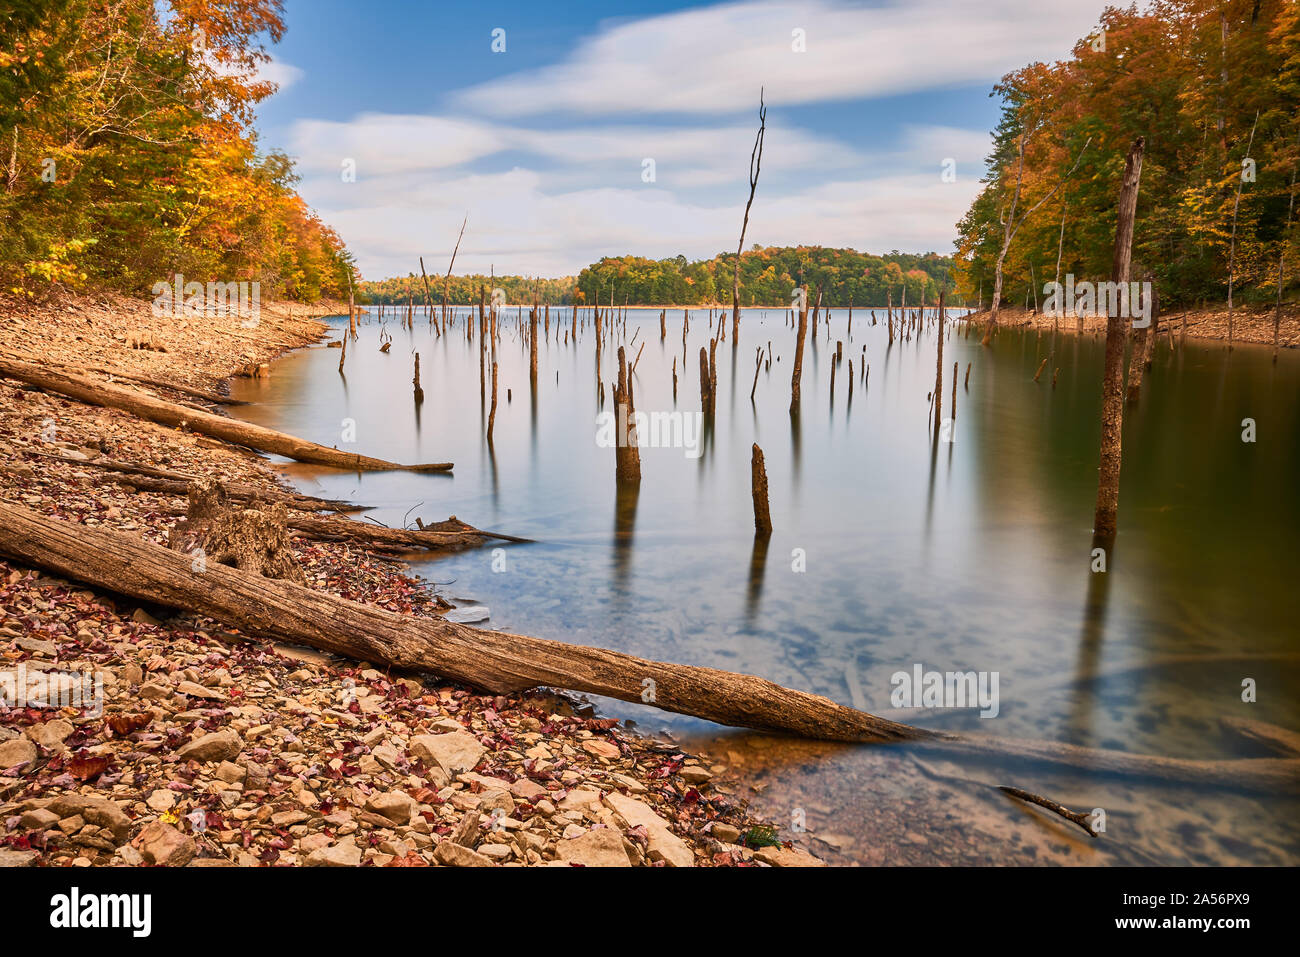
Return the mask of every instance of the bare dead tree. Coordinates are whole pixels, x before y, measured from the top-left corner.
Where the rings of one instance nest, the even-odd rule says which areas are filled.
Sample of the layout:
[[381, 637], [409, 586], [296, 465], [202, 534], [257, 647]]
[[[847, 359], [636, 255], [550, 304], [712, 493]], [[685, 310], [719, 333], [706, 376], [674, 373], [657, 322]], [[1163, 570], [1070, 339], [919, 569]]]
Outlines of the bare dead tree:
[[762, 150], [765, 136], [765, 126], [766, 110], [763, 100], [763, 91], [761, 87], [760, 92], [760, 125], [752, 152], [749, 179], [750, 190], [742, 225], [733, 275], [733, 343], [736, 341], [740, 316], [739, 295], [739, 275], [745, 235], [761, 167]]
[[467, 223], [467, 214], [466, 214], [456, 242], [444, 282], [444, 292], [442, 304], [442, 331], [445, 331], [446, 325], [449, 294], [449, 285], [454, 263]]
[[[1116, 535], [1121, 462], [1121, 439], [1124, 400], [1123, 365], [1129, 319], [1117, 308], [1108, 316], [1102, 394], [1102, 429], [1099, 468], [1099, 482], [1094, 521], [1094, 540], [1109, 541]], [[1111, 280], [1117, 284], [1128, 283], [1135, 216], [1145, 141], [1143, 136], [1135, 138], [1127, 157], [1118, 206], [1118, 217]]]

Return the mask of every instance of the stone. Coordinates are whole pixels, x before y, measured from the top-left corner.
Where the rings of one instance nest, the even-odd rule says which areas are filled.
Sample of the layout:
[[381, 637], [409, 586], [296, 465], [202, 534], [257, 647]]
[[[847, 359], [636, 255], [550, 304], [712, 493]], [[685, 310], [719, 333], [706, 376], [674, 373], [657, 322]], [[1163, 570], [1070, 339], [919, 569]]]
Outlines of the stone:
[[483, 813], [490, 814], [494, 811], [501, 810], [507, 815], [513, 813], [515, 805], [512, 797], [506, 790], [486, 791], [482, 794], [478, 810]]
[[679, 773], [683, 780], [692, 785], [700, 785], [708, 783], [714, 777], [711, 771], [697, 765], [686, 765], [680, 769]]
[[647, 855], [651, 861], [662, 861], [673, 867], [694, 867], [694, 853], [686, 843], [669, 829], [667, 822], [648, 805], [634, 798], [614, 792], [604, 794], [604, 800], [628, 828], [644, 826], [648, 837]]
[[441, 864], [445, 866], [462, 867], [471, 867], [494, 866], [492, 859], [484, 855], [451, 841], [444, 841], [436, 846], [433, 857]]
[[0, 848], [0, 868], [34, 866], [37, 856], [35, 851], [16, 851], [5, 848]]
[[720, 822], [714, 822], [708, 832], [716, 839], [724, 843], [734, 844], [739, 840], [741, 833], [739, 829], [731, 825]]
[[160, 813], [165, 813], [175, 806], [177, 799], [176, 793], [166, 789], [158, 789], [149, 794], [145, 801], [146, 805], [153, 810]]
[[556, 846], [557, 859], [568, 863], [590, 867], [630, 867], [633, 863], [626, 850], [621, 834], [611, 828], [599, 827], [583, 833], [579, 836], [559, 841]]
[[407, 824], [416, 808], [416, 801], [404, 792], [398, 791], [375, 793], [365, 804], [365, 809], [379, 815], [396, 824], [403, 825]]
[[242, 746], [242, 741], [237, 733], [229, 728], [207, 734], [182, 746], [176, 754], [181, 761], [194, 760], [206, 762], [227, 760], [238, 756]]
[[478, 853], [490, 859], [498, 862], [502, 862], [509, 859], [513, 854], [512, 849], [506, 845], [493, 843], [483, 845], [479, 848]]
[[596, 757], [606, 759], [617, 759], [621, 753], [617, 745], [602, 739], [591, 739], [582, 742], [582, 748], [590, 754]]
[[33, 725], [26, 730], [26, 736], [34, 743], [49, 750], [63, 750], [63, 742], [74, 732], [74, 727], [69, 721], [62, 719], [56, 719]]
[[177, 686], [176, 691], [181, 694], [191, 697], [196, 697], [211, 700], [222, 700], [225, 696], [217, 691], [191, 681], [183, 681]]
[[24, 828], [45, 830], [57, 825], [60, 819], [58, 815], [44, 808], [27, 811], [20, 816], [20, 826]]
[[27, 637], [22, 637], [14, 641], [17, 647], [38, 656], [47, 657], [57, 657], [57, 647], [55, 642]]
[[141, 854], [146, 863], [161, 866], [181, 867], [189, 863], [195, 856], [197, 849], [194, 840], [169, 824], [155, 822], [146, 826], [135, 839], [132, 844]]
[[454, 731], [443, 734], [435, 735], [422, 735], [412, 738], [409, 749], [412, 755], [428, 764], [436, 765], [451, 775], [474, 769], [487, 751], [473, 735], [463, 731]]
[[62, 819], [80, 815], [88, 822], [107, 829], [111, 831], [115, 843], [121, 844], [126, 840], [131, 828], [131, 821], [117, 804], [102, 797], [73, 794], [57, 796], [46, 807]]
[[35, 745], [25, 738], [16, 738], [0, 744], [0, 770], [27, 765], [37, 758], [37, 750]]
[[402, 758], [397, 750], [392, 745], [386, 744], [382, 744], [373, 748], [371, 753], [373, 757], [379, 764], [388, 769], [394, 769]]
[[306, 859], [305, 866], [353, 867], [360, 866], [362, 859], [362, 851], [350, 837], [329, 847], [319, 848], [311, 852]]
[[827, 865], [804, 850], [796, 848], [772, 847], [765, 847], [756, 851], [754, 859], [774, 867], [823, 867]]
[[228, 761], [223, 761], [217, 770], [216, 775], [219, 780], [230, 784], [241, 783], [247, 778], [248, 774], [247, 770], [243, 767]]
[[520, 778], [510, 785], [509, 790], [514, 797], [534, 805], [548, 793], [546, 788], [538, 783], [526, 778]]

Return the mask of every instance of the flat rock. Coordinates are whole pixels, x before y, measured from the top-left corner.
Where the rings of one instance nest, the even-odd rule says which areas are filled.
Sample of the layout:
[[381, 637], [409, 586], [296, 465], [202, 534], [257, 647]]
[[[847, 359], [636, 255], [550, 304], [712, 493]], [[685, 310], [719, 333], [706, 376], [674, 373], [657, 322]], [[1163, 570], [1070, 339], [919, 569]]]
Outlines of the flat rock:
[[824, 867], [828, 865], [807, 852], [797, 848], [771, 847], [765, 847], [755, 851], [755, 859], [774, 867]]
[[666, 821], [644, 802], [616, 792], [604, 794], [604, 800], [624, 822], [627, 828], [644, 826], [648, 837], [647, 857], [652, 861], [662, 861], [673, 867], [693, 867], [695, 862], [693, 852], [686, 842], [671, 831]]
[[437, 846], [434, 852], [434, 859], [445, 866], [462, 867], [471, 867], [494, 866], [493, 860], [486, 856], [461, 845], [450, 841], [444, 841]]
[[35, 655], [52, 658], [57, 656], [57, 647], [55, 642], [27, 637], [22, 637], [15, 640], [16, 647]]
[[4, 848], [0, 848], [0, 868], [33, 866], [37, 856], [35, 851], [17, 851]]
[[321, 848], [311, 852], [305, 860], [305, 866], [354, 867], [361, 865], [362, 851], [350, 837], [329, 847]]
[[190, 697], [196, 697], [211, 700], [222, 700], [225, 696], [218, 691], [190, 681], [181, 681], [175, 691]]
[[242, 748], [242, 741], [237, 733], [229, 728], [207, 734], [182, 746], [177, 753], [179, 760], [196, 760], [205, 762], [229, 760], [237, 756]]
[[557, 859], [568, 863], [591, 867], [628, 867], [634, 865], [624, 846], [623, 838], [620, 833], [610, 828], [598, 827], [573, 838], [559, 841], [556, 846]]
[[381, 816], [398, 825], [407, 825], [417, 805], [413, 798], [400, 790], [373, 794], [365, 803], [365, 809]]
[[37, 758], [37, 748], [33, 743], [25, 738], [15, 738], [0, 744], [0, 770], [26, 765]]
[[197, 848], [194, 840], [171, 825], [160, 822], [155, 822], [146, 826], [135, 839], [132, 844], [141, 854], [146, 863], [162, 866], [183, 867], [194, 858]]
[[74, 727], [69, 721], [62, 719], [56, 719], [49, 721], [32, 725], [25, 732], [29, 740], [42, 747], [55, 750], [62, 749], [63, 743], [74, 731]]
[[74, 794], [58, 796], [47, 805], [49, 810], [58, 815], [61, 819], [80, 816], [87, 822], [110, 830], [113, 836], [114, 842], [119, 844], [125, 841], [131, 828], [131, 821], [117, 804], [103, 797]]
[[436, 735], [420, 735], [411, 739], [409, 750], [414, 757], [441, 768], [449, 775], [471, 770], [479, 763], [487, 749], [472, 735], [462, 730]]
[[509, 786], [510, 793], [515, 797], [531, 804], [535, 804], [548, 793], [547, 789], [538, 783], [526, 778], [520, 778]]

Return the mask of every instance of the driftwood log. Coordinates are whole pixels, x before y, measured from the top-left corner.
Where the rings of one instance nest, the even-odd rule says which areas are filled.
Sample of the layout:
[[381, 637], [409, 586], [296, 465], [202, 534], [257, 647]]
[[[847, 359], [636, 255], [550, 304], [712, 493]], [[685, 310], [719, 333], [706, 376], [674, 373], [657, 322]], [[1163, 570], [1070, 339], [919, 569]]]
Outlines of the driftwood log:
[[923, 748], [1062, 766], [1093, 773], [1276, 793], [1300, 793], [1300, 758], [1195, 760], [1143, 755], [1043, 741], [927, 731], [843, 706], [823, 697], [782, 687], [764, 679], [707, 668], [658, 662], [607, 650], [475, 628], [443, 620], [406, 617], [289, 582], [278, 581], [209, 563], [202, 573], [195, 572], [188, 557], [151, 544], [129, 533], [94, 528], [45, 516], [24, 507], [0, 502], [0, 555], [63, 577], [146, 601], [209, 616], [252, 635], [291, 641], [353, 658], [432, 673], [498, 694], [543, 686], [608, 696], [730, 725], [840, 742], [912, 743]]
[[[44, 453], [28, 448], [21, 450], [23, 454], [62, 462], [71, 466], [100, 469], [111, 473], [102, 479], [125, 485], [140, 491], [187, 496], [191, 485], [202, 477], [181, 472], [106, 458], [78, 459], [63, 455]], [[345, 500], [327, 499], [285, 490], [279, 490], [243, 483], [223, 482], [228, 497], [237, 502], [263, 501], [273, 503], [281, 502], [289, 508], [305, 511], [353, 512], [366, 510], [367, 506], [360, 506]]]
[[480, 629], [442, 620], [407, 617], [288, 582], [269, 579], [210, 562], [201, 574], [194, 571], [189, 557], [152, 544], [128, 533], [93, 528], [44, 516], [20, 506], [0, 502], [0, 554], [71, 579], [161, 605], [205, 614], [257, 636], [287, 640], [363, 660], [430, 672], [495, 693], [511, 693], [539, 685], [603, 695], [697, 716], [723, 724], [786, 732], [805, 737], [845, 741], [896, 741], [926, 733], [755, 677], [706, 668], [662, 663], [611, 651]]
[[174, 427], [182, 426], [199, 433], [264, 452], [278, 454], [302, 462], [360, 471], [404, 470], [422, 472], [451, 471], [452, 463], [402, 465], [324, 446], [264, 427], [169, 402], [143, 392], [113, 383], [99, 381], [26, 362], [0, 358], [0, 376], [12, 379], [89, 404], [118, 409], [157, 423]]

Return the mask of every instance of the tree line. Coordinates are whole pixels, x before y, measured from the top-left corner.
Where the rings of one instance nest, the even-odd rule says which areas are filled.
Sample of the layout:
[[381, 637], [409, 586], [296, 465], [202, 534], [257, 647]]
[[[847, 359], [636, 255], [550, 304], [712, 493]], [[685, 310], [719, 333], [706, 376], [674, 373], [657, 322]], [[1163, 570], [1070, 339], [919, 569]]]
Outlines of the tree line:
[[1003, 102], [983, 189], [959, 224], [955, 273], [962, 295], [989, 304], [1002, 256], [1002, 300], [1013, 304], [1036, 303], [1045, 284], [1072, 274], [1081, 279], [1108, 275], [1114, 239], [1115, 203], [1129, 145], [1140, 134], [1146, 143], [1133, 246], [1132, 278], [1153, 280], [1164, 305], [1206, 302], [1279, 302], [1300, 275], [1300, 230], [1295, 229], [1297, 168], [1300, 163], [1300, 5], [1282, 0], [1156, 0], [1144, 8], [1106, 9], [1094, 34], [1079, 41], [1068, 60], [1051, 64], [1034, 63], [1007, 75], [993, 91]]
[[[913, 254], [894, 252], [878, 256], [847, 249], [820, 247], [755, 247], [741, 255], [740, 301], [742, 306], [788, 306], [795, 286], [806, 285], [814, 297], [820, 288], [825, 306], [885, 306], [887, 302], [936, 303], [940, 289], [952, 291], [952, 259], [935, 253]], [[689, 261], [684, 255], [660, 260], [628, 255], [604, 258], [584, 268], [577, 277], [535, 279], [524, 277], [452, 276], [449, 300], [458, 303], [477, 302], [480, 289], [502, 288], [509, 303], [540, 302], [550, 304], [683, 305], [729, 305], [736, 253], [730, 251], [706, 260]], [[409, 293], [417, 305], [424, 301], [424, 278], [413, 271], [406, 276], [361, 283], [360, 288], [370, 302], [405, 303]], [[428, 276], [433, 304], [441, 303], [443, 276]]]
[[0, 274], [8, 291], [36, 296], [52, 286], [108, 288], [139, 295], [180, 272], [189, 281], [260, 281], [263, 295], [313, 301], [323, 296], [345, 297], [354, 266], [342, 240], [298, 197], [292, 161], [280, 152], [260, 152], [252, 126], [254, 105], [274, 91], [274, 85], [258, 78], [258, 67], [269, 59], [264, 47], [284, 35], [281, 0], [17, 0], [6, 5], [0, 37], [0, 212]]

